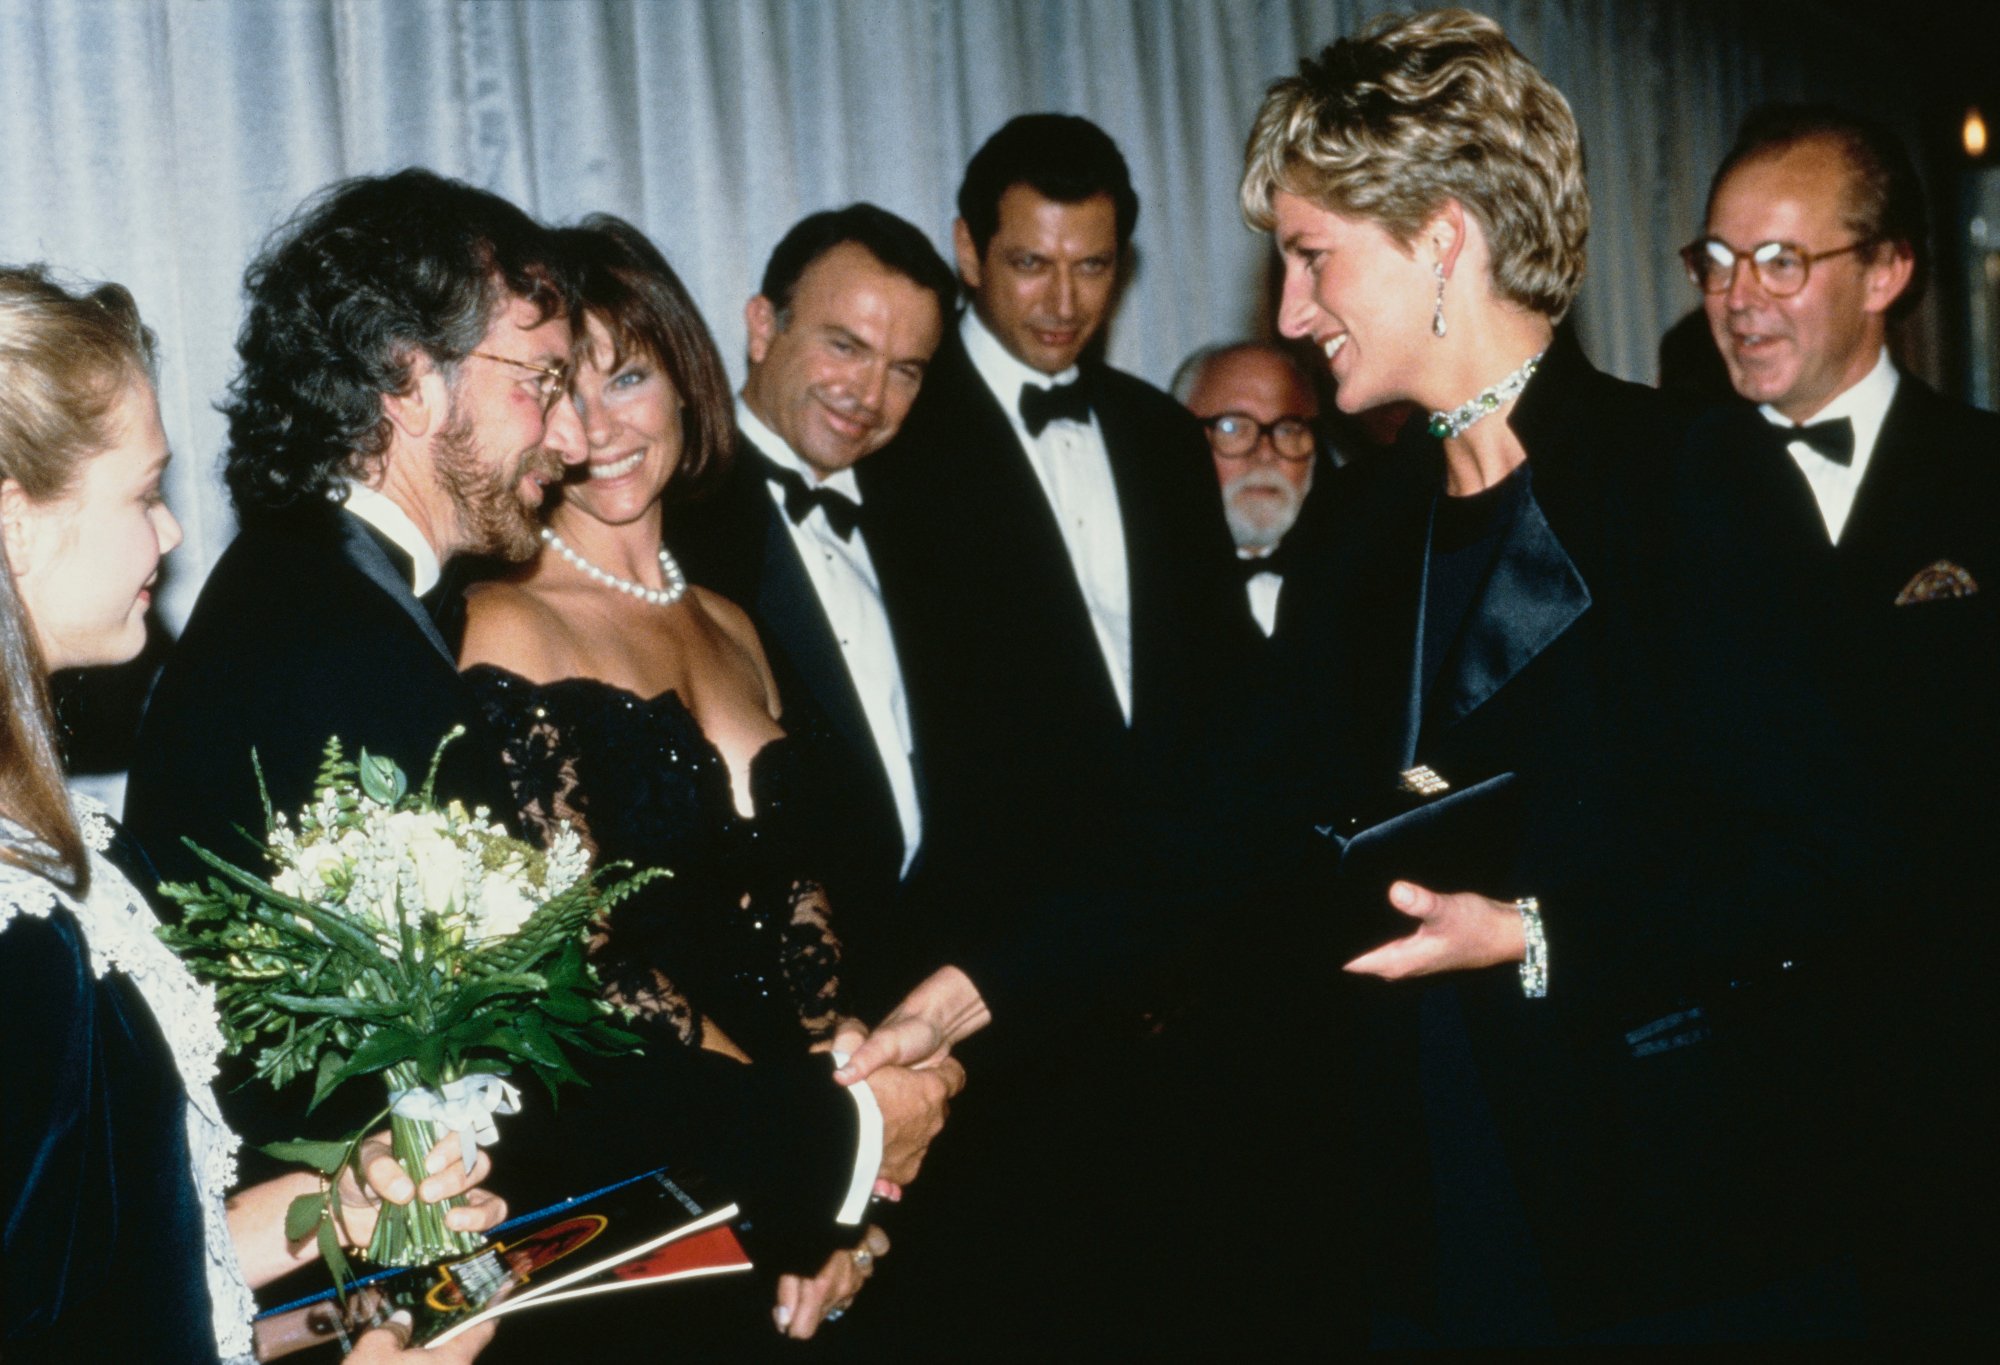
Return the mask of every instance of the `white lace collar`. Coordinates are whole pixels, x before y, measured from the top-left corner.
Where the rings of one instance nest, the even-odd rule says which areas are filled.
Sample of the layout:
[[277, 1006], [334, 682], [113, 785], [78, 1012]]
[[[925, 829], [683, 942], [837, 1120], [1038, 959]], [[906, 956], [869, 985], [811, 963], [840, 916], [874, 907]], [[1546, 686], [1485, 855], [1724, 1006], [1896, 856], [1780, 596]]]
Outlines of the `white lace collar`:
[[[93, 798], [72, 793], [72, 804], [82, 837], [89, 850], [91, 888], [81, 901], [28, 869], [0, 860], [0, 932], [21, 913], [44, 919], [59, 905], [77, 921], [88, 949], [93, 975], [101, 979], [113, 970], [127, 978], [146, 1000], [174, 1059], [187, 1097], [187, 1122], [194, 1181], [204, 1215], [207, 1274], [218, 1350], [225, 1358], [248, 1357], [251, 1347], [249, 1322], [256, 1309], [228, 1235], [223, 1199], [235, 1182], [238, 1138], [225, 1124], [212, 1088], [224, 1042], [212, 988], [198, 981], [156, 935], [158, 923], [145, 899], [104, 855], [113, 837], [106, 808]], [[47, 846], [15, 822], [0, 816], [0, 842], [53, 857]]]

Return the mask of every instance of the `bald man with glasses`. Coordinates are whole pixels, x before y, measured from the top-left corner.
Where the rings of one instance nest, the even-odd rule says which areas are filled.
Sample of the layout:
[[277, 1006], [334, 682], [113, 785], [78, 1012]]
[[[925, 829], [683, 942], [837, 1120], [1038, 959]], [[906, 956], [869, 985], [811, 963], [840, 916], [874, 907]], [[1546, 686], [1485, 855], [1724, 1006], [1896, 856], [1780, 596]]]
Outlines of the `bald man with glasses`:
[[1204, 427], [1221, 492], [1225, 515], [1242, 567], [1251, 611], [1265, 637], [1277, 633], [1285, 575], [1296, 555], [1285, 548], [1306, 504], [1322, 455], [1315, 425], [1320, 406], [1312, 384], [1283, 349], [1267, 343], [1246, 342], [1206, 348], [1189, 356], [1176, 374], [1171, 391]]

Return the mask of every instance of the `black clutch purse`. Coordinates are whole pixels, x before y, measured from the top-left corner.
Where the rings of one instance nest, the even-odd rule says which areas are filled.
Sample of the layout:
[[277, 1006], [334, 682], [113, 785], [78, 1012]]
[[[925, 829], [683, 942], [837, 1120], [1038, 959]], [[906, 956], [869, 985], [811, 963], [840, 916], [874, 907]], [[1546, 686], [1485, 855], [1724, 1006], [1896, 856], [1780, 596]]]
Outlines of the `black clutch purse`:
[[1404, 773], [1396, 789], [1370, 806], [1313, 828], [1321, 843], [1316, 892], [1324, 904], [1330, 872], [1335, 892], [1326, 923], [1333, 935], [1336, 960], [1342, 963], [1413, 931], [1417, 923], [1388, 904], [1387, 891], [1394, 881], [1410, 880], [1438, 892], [1474, 892], [1504, 899], [1522, 828], [1520, 792], [1515, 773], [1502, 773], [1459, 787], [1426, 767]]

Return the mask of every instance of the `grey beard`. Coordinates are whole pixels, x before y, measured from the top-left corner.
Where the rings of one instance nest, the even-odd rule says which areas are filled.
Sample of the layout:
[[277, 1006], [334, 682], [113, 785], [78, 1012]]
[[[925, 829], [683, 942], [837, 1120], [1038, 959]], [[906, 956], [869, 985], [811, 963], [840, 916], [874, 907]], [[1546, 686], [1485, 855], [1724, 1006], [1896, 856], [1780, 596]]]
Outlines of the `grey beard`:
[[[1225, 515], [1233, 540], [1239, 549], [1265, 552], [1275, 548], [1295, 523], [1304, 496], [1280, 474], [1252, 469], [1229, 481], [1223, 488]], [[1252, 501], [1242, 495], [1253, 490], [1267, 490], [1279, 496], [1279, 502]]]

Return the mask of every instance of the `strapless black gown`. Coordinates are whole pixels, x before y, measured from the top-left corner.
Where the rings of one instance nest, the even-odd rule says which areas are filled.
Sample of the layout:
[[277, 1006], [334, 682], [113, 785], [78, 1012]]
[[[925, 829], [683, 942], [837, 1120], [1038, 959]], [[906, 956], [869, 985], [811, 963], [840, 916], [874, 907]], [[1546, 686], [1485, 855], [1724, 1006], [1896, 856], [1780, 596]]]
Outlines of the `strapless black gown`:
[[614, 908], [596, 956], [599, 973], [617, 998], [638, 1008], [650, 1031], [696, 1046], [704, 1015], [753, 1057], [799, 1052], [803, 1036], [819, 1036], [832, 1026], [839, 1004], [839, 950], [823, 890], [811, 871], [820, 862], [812, 813], [833, 798], [811, 734], [781, 736], [757, 752], [749, 772], [754, 814], [746, 818], [736, 810], [727, 764], [674, 691], [650, 699], [588, 677], [537, 685], [503, 669], [479, 664], [465, 674], [494, 733], [499, 737], [518, 809], [529, 828], [546, 835], [565, 819], [578, 827], [602, 864], [619, 861], [669, 872]]

